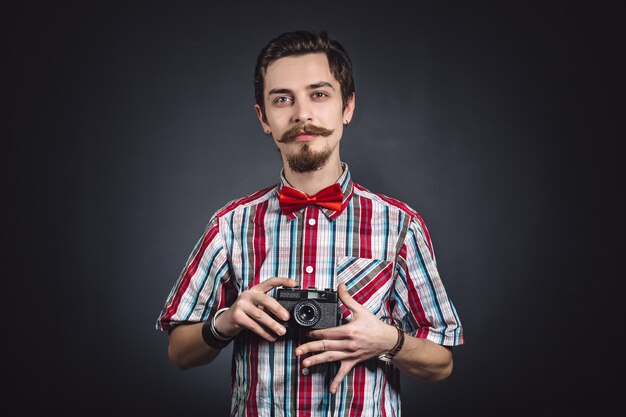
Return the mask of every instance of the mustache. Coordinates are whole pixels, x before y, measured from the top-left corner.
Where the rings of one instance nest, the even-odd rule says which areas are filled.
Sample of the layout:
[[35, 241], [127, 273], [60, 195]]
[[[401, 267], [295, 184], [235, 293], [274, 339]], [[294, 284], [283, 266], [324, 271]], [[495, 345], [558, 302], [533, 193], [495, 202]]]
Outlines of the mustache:
[[285, 132], [282, 136], [278, 142], [285, 143], [289, 143], [295, 140], [297, 135], [303, 132], [306, 134], [317, 135], [325, 137], [329, 136], [334, 133], [334, 129], [328, 129], [310, 124], [300, 124], [294, 126]]

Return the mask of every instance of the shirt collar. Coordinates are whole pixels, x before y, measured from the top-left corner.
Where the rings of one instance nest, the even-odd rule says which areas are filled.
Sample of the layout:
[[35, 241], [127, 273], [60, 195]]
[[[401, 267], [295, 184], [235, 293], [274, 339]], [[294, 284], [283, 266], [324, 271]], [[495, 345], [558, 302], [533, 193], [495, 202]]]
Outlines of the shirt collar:
[[[348, 165], [342, 161], [342, 166], [343, 170], [342, 174], [336, 182], [342, 187], [343, 201], [340, 209], [337, 211], [325, 208], [321, 208], [321, 210], [329, 219], [334, 220], [343, 212], [349, 203], [353, 195], [354, 189]], [[280, 182], [276, 190], [276, 195], [278, 195], [283, 186], [290, 186], [284, 175], [284, 168], [282, 168], [280, 176]], [[304, 209], [286, 215], [292, 220], [301, 215]]]

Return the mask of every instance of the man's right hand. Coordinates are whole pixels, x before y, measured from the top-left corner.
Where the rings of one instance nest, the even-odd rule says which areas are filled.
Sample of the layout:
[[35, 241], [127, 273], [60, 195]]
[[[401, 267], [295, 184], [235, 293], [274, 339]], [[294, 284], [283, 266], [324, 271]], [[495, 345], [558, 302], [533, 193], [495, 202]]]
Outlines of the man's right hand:
[[273, 288], [281, 286], [288, 287], [296, 287], [296, 281], [286, 278], [274, 277], [268, 279], [241, 293], [232, 306], [216, 318], [215, 327], [218, 333], [226, 337], [234, 337], [244, 329], [248, 329], [268, 341], [276, 341], [276, 335], [284, 335], [287, 330], [266, 312], [271, 312], [274, 316], [285, 321], [289, 320], [289, 313], [272, 297], [266, 294]]

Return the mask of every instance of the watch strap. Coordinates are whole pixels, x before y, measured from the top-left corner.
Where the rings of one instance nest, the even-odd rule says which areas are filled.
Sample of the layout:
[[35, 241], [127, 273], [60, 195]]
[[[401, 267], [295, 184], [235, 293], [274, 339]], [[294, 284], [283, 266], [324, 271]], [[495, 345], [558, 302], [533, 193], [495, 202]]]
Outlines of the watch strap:
[[405, 335], [401, 327], [399, 320], [391, 317], [383, 317], [383, 319], [387, 319], [391, 321], [391, 325], [397, 329], [398, 335], [396, 342], [394, 346], [390, 351], [385, 354], [378, 356], [378, 359], [389, 364], [395, 356], [402, 348], [404, 343]]

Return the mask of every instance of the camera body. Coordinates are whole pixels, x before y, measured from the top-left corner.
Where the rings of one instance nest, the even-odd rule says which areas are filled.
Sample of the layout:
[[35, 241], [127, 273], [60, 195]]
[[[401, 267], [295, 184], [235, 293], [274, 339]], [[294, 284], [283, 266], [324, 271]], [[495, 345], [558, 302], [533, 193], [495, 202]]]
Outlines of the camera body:
[[337, 292], [331, 289], [319, 290], [314, 287], [303, 289], [299, 287], [291, 288], [279, 288], [276, 293], [275, 298], [289, 313], [290, 317], [287, 322], [279, 320], [284, 326], [290, 328], [321, 329], [338, 326], [341, 320], [341, 311], [338, 305], [339, 296]]

